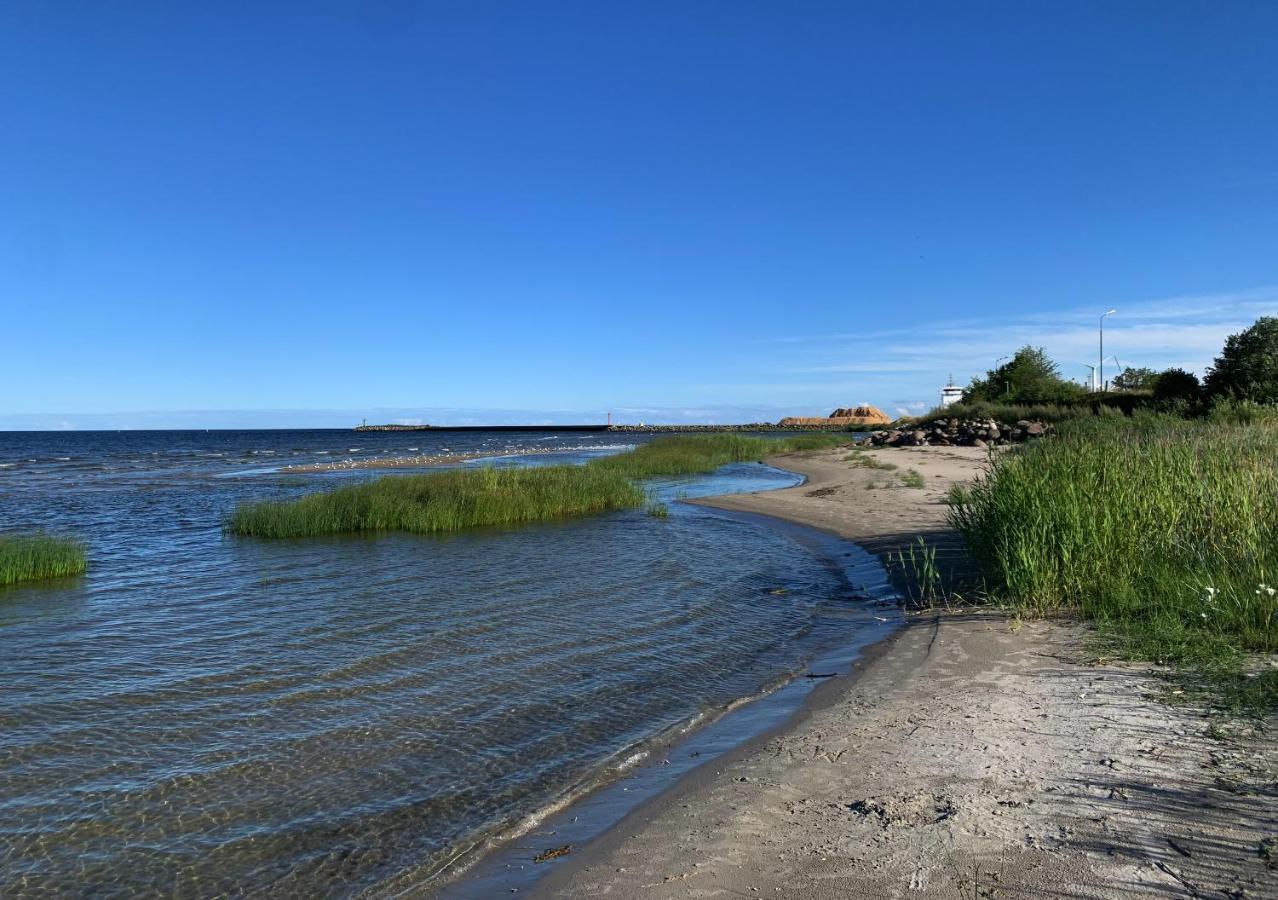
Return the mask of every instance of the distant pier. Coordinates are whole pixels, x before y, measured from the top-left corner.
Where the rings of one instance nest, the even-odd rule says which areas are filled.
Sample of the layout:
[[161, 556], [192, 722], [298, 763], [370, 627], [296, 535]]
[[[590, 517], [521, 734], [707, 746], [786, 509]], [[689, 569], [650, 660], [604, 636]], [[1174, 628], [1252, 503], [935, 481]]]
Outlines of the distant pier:
[[496, 432], [659, 433], [761, 432], [847, 431], [852, 430], [845, 424], [820, 425], [810, 421], [804, 424], [751, 423], [745, 424], [610, 424], [594, 424], [460, 425], [451, 426], [437, 425], [408, 425], [392, 424], [355, 426], [355, 432]]

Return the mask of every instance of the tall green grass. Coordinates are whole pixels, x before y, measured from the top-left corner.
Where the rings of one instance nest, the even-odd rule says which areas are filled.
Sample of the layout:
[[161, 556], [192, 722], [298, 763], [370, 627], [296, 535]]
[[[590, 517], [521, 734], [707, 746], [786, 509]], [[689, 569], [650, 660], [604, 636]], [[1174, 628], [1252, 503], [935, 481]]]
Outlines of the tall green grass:
[[728, 434], [660, 437], [627, 453], [597, 459], [584, 466], [449, 469], [426, 474], [386, 477], [288, 501], [268, 501], [239, 505], [228, 521], [228, 530], [240, 535], [279, 538], [351, 532], [396, 530], [424, 533], [451, 532], [473, 527], [525, 523], [641, 506], [648, 502], [648, 493], [637, 479], [709, 472], [728, 463], [762, 459], [767, 454], [847, 444], [848, 438], [834, 435], [804, 435], [775, 439]]
[[703, 435], [681, 435], [658, 438], [627, 452], [594, 460], [586, 467], [623, 473], [630, 478], [642, 478], [707, 473], [729, 463], [761, 460], [768, 455], [846, 445], [852, 441], [846, 435], [828, 434], [809, 434], [780, 438], [770, 438], [728, 433]]
[[86, 570], [86, 557], [83, 543], [73, 539], [40, 532], [28, 534], [0, 534], [0, 585], [11, 585], [16, 583], [83, 574]]
[[1056, 436], [995, 459], [990, 475], [952, 498], [951, 520], [986, 573], [993, 593], [1008, 603], [1035, 611], [1073, 610], [1098, 621], [1126, 655], [1214, 668], [1229, 668], [1247, 651], [1278, 651], [1278, 425], [1214, 425], [1146, 415], [1130, 419], [1094, 418], [1065, 423]]
[[621, 473], [595, 467], [553, 466], [532, 468], [476, 468], [447, 470], [428, 474], [386, 476], [373, 481], [308, 495], [292, 501], [268, 501], [241, 505], [233, 513], [228, 526], [235, 534], [277, 538], [363, 531], [396, 530], [423, 533], [449, 532], [474, 527], [523, 523], [643, 505], [647, 494]]

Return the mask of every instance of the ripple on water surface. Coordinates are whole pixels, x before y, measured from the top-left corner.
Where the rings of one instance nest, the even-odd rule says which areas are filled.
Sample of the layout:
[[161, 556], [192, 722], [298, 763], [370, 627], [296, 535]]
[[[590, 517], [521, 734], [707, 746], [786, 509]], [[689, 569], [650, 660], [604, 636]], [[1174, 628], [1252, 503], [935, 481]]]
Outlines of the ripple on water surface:
[[[351, 893], [450, 853], [459, 843], [532, 812], [645, 737], [767, 684], [801, 663], [814, 617], [848, 591], [834, 570], [786, 533], [678, 503], [667, 520], [636, 511], [522, 529], [482, 531], [441, 539], [404, 535], [269, 542], [227, 539], [215, 525], [237, 498], [302, 490], [266, 482], [176, 478], [157, 491], [48, 489], [29, 507], [88, 536], [95, 564], [86, 578], [50, 587], [11, 589], [0, 598], [0, 766], [0, 895], [253, 892]], [[780, 486], [789, 475], [745, 465], [711, 480], [661, 490]]]

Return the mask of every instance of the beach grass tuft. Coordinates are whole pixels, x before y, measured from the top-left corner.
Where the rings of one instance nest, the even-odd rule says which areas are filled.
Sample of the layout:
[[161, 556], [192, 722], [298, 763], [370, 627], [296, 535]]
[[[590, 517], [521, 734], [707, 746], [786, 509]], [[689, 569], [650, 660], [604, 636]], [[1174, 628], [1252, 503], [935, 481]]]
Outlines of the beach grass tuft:
[[84, 545], [75, 539], [38, 532], [26, 534], [0, 534], [0, 585], [9, 585], [31, 581], [78, 575], [86, 571], [87, 565]]
[[639, 480], [651, 477], [706, 473], [728, 463], [760, 460], [769, 454], [838, 446], [850, 442], [846, 435], [800, 435], [777, 439], [729, 434], [660, 437], [623, 454], [596, 459], [583, 466], [489, 467], [443, 470], [426, 474], [389, 476], [291, 500], [242, 504], [232, 514], [226, 526], [234, 534], [271, 538], [299, 537], [366, 531], [450, 532], [476, 527], [526, 523], [645, 506], [657, 518], [667, 511], [663, 504], [652, 502]]
[[900, 476], [903, 485], [909, 488], [919, 489], [923, 489], [926, 483], [923, 475], [913, 468]]
[[893, 471], [897, 469], [897, 465], [880, 459], [861, 450], [857, 450], [852, 453], [844, 457], [844, 461], [850, 462], [857, 467], [888, 471]]
[[1220, 425], [1158, 417], [1119, 419], [1098, 417], [1064, 423], [1056, 436], [994, 459], [992, 472], [964, 492], [952, 492], [950, 517], [985, 573], [993, 595], [1016, 607], [1039, 613], [1071, 609], [1097, 621], [1117, 655], [1221, 671], [1234, 669], [1246, 653], [1278, 651], [1278, 425]]

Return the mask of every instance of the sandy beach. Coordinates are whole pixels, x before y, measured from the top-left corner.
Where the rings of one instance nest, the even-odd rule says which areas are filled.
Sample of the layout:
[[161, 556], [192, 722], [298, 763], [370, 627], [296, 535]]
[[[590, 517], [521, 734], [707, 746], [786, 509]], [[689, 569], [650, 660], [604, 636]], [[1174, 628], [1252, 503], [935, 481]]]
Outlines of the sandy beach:
[[[836, 898], [859, 897], [1278, 897], [1278, 792], [1275, 787], [1278, 758], [1265, 723], [1211, 720], [1191, 704], [1162, 702], [1169, 687], [1147, 666], [1101, 664], [1085, 648], [1085, 629], [1072, 623], [1021, 622], [990, 611], [913, 614], [907, 626], [846, 673], [824, 684], [792, 724], [690, 774], [673, 790], [637, 809], [604, 837], [563, 859], [532, 891], [536, 897], [751, 897]], [[870, 451], [878, 458], [924, 474], [924, 489], [905, 488], [886, 471], [855, 467], [838, 451], [773, 460], [809, 478], [799, 488], [702, 500], [718, 507], [777, 516], [838, 533], [882, 557], [924, 535], [944, 564], [962, 564], [957, 543], [946, 530], [943, 496], [949, 485], [973, 478], [984, 467], [985, 453], [960, 447]]]

